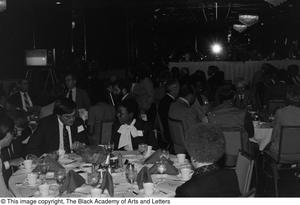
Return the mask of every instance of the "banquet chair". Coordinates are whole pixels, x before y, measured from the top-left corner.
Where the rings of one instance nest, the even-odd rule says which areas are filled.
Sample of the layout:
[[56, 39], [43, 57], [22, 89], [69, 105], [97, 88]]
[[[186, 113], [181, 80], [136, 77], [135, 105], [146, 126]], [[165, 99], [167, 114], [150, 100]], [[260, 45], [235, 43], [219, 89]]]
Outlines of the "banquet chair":
[[175, 154], [182, 153], [186, 153], [186, 149], [184, 144], [185, 134], [184, 130], [183, 123], [181, 120], [171, 119], [173, 118], [168, 118], [168, 122], [170, 134], [172, 141], [173, 141]]
[[269, 113], [275, 113], [277, 109], [281, 108], [282, 107], [286, 106], [286, 101], [282, 99], [272, 99], [268, 101], [268, 109]]
[[241, 193], [242, 196], [246, 195], [249, 191], [250, 186], [251, 182], [254, 164], [254, 160], [252, 159], [244, 153], [242, 155], [242, 152], [239, 152], [238, 154], [236, 166], [235, 170], [238, 180], [239, 185], [239, 189]]
[[234, 167], [236, 164], [238, 153], [242, 148], [243, 136], [243, 129], [239, 127], [223, 127], [220, 129], [222, 129], [225, 139], [225, 160], [224, 165], [227, 167]]
[[298, 126], [282, 126], [280, 129], [279, 144], [278, 151], [275, 151], [271, 149], [267, 151], [264, 152], [265, 156], [264, 163], [269, 162], [272, 169], [273, 175], [275, 194], [275, 196], [279, 196], [278, 187], [279, 170], [287, 169], [291, 169], [291, 167], [286, 168], [286, 166], [282, 166], [280, 165], [286, 164], [290, 165], [292, 164], [296, 164], [297, 166], [296, 168], [298, 172], [299, 170], [300, 156], [300, 125]]
[[99, 143], [103, 145], [104, 144], [108, 144], [110, 142], [112, 134], [112, 126], [114, 121], [102, 121], [101, 124], [100, 134]]

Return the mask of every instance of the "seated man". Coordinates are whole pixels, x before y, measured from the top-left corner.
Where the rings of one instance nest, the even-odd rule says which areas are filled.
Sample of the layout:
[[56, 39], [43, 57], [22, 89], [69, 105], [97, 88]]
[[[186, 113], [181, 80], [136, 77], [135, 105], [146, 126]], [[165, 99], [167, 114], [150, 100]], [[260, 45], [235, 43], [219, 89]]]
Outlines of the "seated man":
[[246, 90], [246, 83], [244, 81], [240, 81], [236, 83], [236, 92], [233, 98], [233, 104], [237, 107], [242, 108], [240, 109], [244, 109], [250, 104], [254, 104], [254, 98], [249, 90]]
[[78, 109], [84, 109], [88, 110], [90, 106], [90, 100], [88, 95], [85, 90], [81, 89], [76, 86], [77, 82], [76, 76], [72, 74], [67, 74], [65, 77], [65, 83], [67, 88], [66, 95], [65, 97], [71, 100], [76, 103]]
[[138, 105], [135, 101], [131, 99], [127, 99], [120, 104], [117, 111], [117, 116], [118, 120], [113, 124], [113, 131], [112, 135], [111, 142], [114, 143], [115, 149], [135, 150], [138, 149], [138, 145], [142, 143], [147, 144], [151, 146], [155, 149], [157, 148], [157, 142], [154, 136], [153, 129], [152, 131], [150, 123], [145, 122], [138, 117]]
[[287, 94], [287, 98], [288, 106], [277, 110], [275, 117], [274, 126], [272, 134], [272, 140], [270, 150], [274, 152], [278, 152], [279, 146], [279, 142], [281, 126], [300, 126], [300, 88], [298, 87], [292, 87], [288, 89]]
[[168, 116], [173, 119], [180, 120], [183, 122], [184, 130], [186, 131], [191, 127], [196, 124], [201, 123], [204, 116], [205, 115], [199, 115], [199, 113], [194, 111], [191, 106], [194, 104], [196, 98], [195, 94], [195, 90], [193, 86], [191, 85], [187, 85], [187, 84], [182, 86], [179, 93], [179, 97], [176, 101], [172, 103], [169, 110], [169, 114]]
[[243, 128], [244, 126], [245, 112], [246, 111], [236, 107], [232, 104], [232, 100], [234, 95], [234, 91], [232, 90], [230, 86], [227, 86], [222, 88], [222, 90], [217, 97], [220, 100], [221, 104], [216, 107], [212, 109], [211, 113], [208, 116], [208, 121], [222, 128], [225, 127], [238, 127]]
[[12, 194], [7, 190], [8, 181], [12, 173], [12, 169], [6, 169], [4, 164], [3, 163], [4, 160], [8, 160], [10, 159], [9, 152], [9, 145], [10, 145], [13, 138], [13, 129], [14, 125], [13, 120], [10, 119], [6, 114], [2, 114], [0, 117], [0, 144], [1, 148], [0, 161], [0, 197], [12, 197]]
[[18, 82], [18, 87], [20, 91], [12, 95], [8, 98], [7, 102], [12, 110], [18, 108], [18, 109], [22, 109], [27, 112], [31, 112], [33, 109], [34, 105], [30, 96], [28, 92], [29, 92], [29, 84], [27, 80], [25, 79], [23, 79]]
[[199, 124], [188, 131], [185, 143], [188, 152], [191, 158], [191, 162], [195, 169], [192, 178], [176, 189], [176, 197], [233, 197], [240, 196], [238, 181], [235, 171], [230, 169], [222, 169], [215, 163], [223, 156], [225, 149], [225, 140], [221, 130], [210, 124]]
[[72, 101], [68, 99], [63, 98], [56, 101], [54, 108], [54, 114], [44, 118], [40, 121], [38, 126], [36, 130], [30, 138], [27, 147], [27, 154], [34, 154], [38, 156], [43, 154], [58, 150], [63, 150], [67, 153], [69, 153], [73, 150], [77, 149], [82, 143], [88, 143], [87, 132], [83, 125], [83, 121], [76, 117], [76, 104]]

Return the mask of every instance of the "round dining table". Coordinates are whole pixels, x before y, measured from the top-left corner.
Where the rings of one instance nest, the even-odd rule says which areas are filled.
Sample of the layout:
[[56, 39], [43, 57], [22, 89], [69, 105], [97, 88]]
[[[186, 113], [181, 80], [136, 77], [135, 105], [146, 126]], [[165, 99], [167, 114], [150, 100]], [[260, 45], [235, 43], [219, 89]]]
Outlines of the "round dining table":
[[[181, 174], [177, 175], [159, 174], [153, 174], [151, 175], [154, 185], [154, 193], [152, 197], [174, 197], [175, 195], [176, 188], [186, 182], [181, 178]], [[9, 188], [12, 193], [17, 197], [40, 197], [37, 195], [38, 189], [38, 182], [36, 186], [29, 186], [26, 182], [27, 175], [32, 172], [24, 169], [25, 168], [20, 168], [10, 177], [9, 182]], [[138, 189], [137, 182], [133, 186], [127, 182], [125, 174], [125, 169], [123, 165], [123, 167], [112, 173], [113, 182], [114, 186], [114, 197], [144, 197], [145, 195], [143, 191]], [[147, 164], [147, 165], [143, 163], [145, 159], [139, 152], [133, 151], [116, 151], [117, 153], [112, 154], [121, 154], [123, 161], [127, 161], [134, 164], [138, 172], [145, 166], [150, 168], [154, 164]], [[68, 194], [64, 193], [59, 195], [57, 194], [49, 195], [49, 197], [91, 197], [90, 192], [93, 187], [86, 183], [79, 187], [73, 192]], [[59, 163], [67, 170], [73, 170], [81, 173], [85, 171], [81, 169], [81, 165], [85, 163], [79, 155], [74, 160], [74, 156], [71, 163], [67, 160], [68, 163]], [[174, 161], [174, 166], [179, 170], [184, 167], [191, 167], [190, 163], [187, 159], [184, 164], [179, 164], [175, 155], [170, 155], [170, 160]], [[54, 178], [46, 178], [46, 182], [51, 186], [59, 186]], [[105, 195], [108, 197], [110, 195]], [[133, 191], [130, 189], [133, 188]]]

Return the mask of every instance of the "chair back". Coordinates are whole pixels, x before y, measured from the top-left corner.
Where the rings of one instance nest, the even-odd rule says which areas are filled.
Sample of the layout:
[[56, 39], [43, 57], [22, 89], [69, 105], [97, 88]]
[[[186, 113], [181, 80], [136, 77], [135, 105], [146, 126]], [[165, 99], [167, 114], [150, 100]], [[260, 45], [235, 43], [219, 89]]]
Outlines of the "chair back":
[[235, 170], [237, 175], [239, 186], [240, 191], [242, 196], [249, 192], [250, 185], [252, 177], [254, 162], [255, 161], [251, 159], [240, 152], [239, 151], [237, 159], [236, 168]]
[[272, 99], [268, 101], [268, 109], [269, 113], [275, 113], [277, 109], [281, 108], [286, 106], [286, 101], [282, 99]]
[[242, 148], [242, 134], [243, 132], [241, 128], [239, 127], [224, 127], [220, 129], [222, 129], [225, 139], [225, 166], [235, 166], [239, 150]]
[[113, 121], [103, 121], [101, 122], [100, 139], [100, 144], [108, 144], [110, 142], [112, 134], [112, 129]]
[[298, 126], [283, 126], [281, 127], [280, 136], [279, 148], [278, 157], [278, 161], [284, 160], [285, 161], [292, 161], [290, 162], [299, 161], [300, 163], [300, 125]]
[[171, 119], [173, 118], [168, 118], [168, 122], [170, 134], [172, 140], [174, 145], [174, 150], [176, 154], [179, 153], [186, 153], [186, 149], [184, 144], [185, 134], [184, 130], [183, 123], [181, 120]]

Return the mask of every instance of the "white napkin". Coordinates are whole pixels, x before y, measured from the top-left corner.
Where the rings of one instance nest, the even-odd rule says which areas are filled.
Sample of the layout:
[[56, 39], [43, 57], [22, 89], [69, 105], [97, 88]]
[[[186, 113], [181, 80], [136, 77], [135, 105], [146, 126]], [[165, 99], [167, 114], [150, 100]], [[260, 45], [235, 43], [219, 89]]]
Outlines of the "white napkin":
[[133, 119], [132, 123], [129, 125], [125, 124], [121, 125], [118, 131], [121, 135], [120, 138], [118, 148], [119, 149], [123, 147], [125, 147], [125, 149], [129, 151], [133, 150], [131, 136], [134, 138], [136, 137], [143, 136], [143, 132], [136, 129], [136, 128], [134, 125], [136, 121], [136, 119]]

